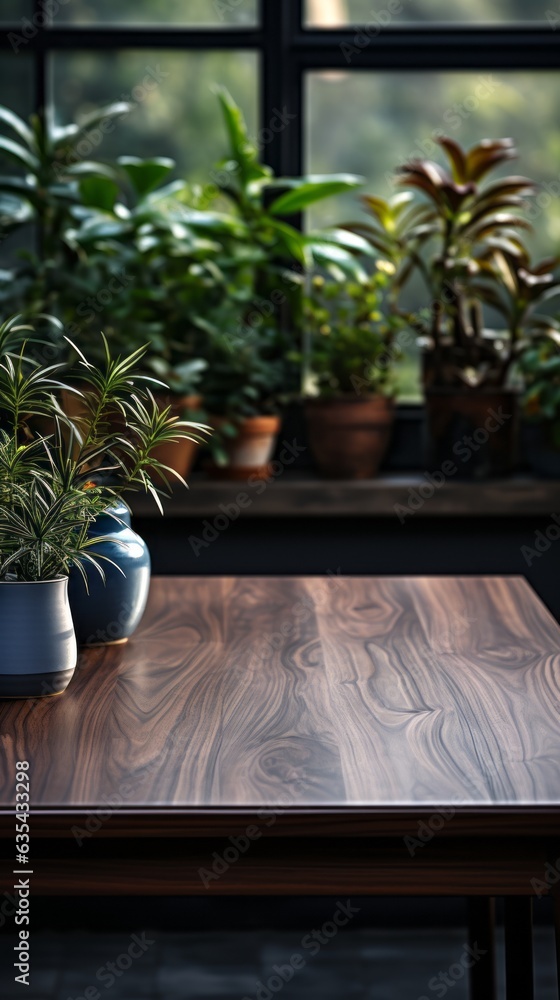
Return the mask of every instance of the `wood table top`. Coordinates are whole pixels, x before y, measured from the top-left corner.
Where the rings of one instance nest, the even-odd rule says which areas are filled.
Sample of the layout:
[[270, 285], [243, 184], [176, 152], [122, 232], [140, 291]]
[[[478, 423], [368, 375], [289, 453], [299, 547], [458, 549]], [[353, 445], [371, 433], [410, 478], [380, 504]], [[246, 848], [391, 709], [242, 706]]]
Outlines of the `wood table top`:
[[47, 813], [106, 806], [117, 813], [146, 814], [164, 810], [233, 814], [242, 809], [313, 810], [386, 811], [447, 804], [480, 817], [486, 811], [542, 809], [560, 819], [560, 628], [522, 577], [341, 577], [336, 575], [310, 578], [154, 577], [145, 619], [129, 643], [84, 651], [68, 691], [60, 698], [0, 703], [0, 815], [13, 815], [15, 760], [29, 759], [33, 809]]

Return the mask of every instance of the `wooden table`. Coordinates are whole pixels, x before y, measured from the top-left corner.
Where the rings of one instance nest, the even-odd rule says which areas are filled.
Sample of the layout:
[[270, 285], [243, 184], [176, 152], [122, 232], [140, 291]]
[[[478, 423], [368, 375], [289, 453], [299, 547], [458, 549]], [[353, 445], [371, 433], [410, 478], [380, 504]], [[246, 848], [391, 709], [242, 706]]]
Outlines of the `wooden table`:
[[13, 883], [15, 761], [31, 761], [33, 893], [52, 894], [223, 894], [468, 895], [471, 899], [471, 941], [489, 953], [471, 969], [472, 996], [479, 1000], [494, 998], [489, 897], [505, 896], [508, 1000], [532, 1000], [531, 902], [536, 888], [547, 892], [560, 852], [560, 629], [524, 579], [519, 577], [343, 578], [334, 573], [318, 578], [155, 578], [143, 627], [127, 645], [85, 650], [68, 691], [61, 698], [5, 703], [0, 707], [0, 845], [3, 886]]

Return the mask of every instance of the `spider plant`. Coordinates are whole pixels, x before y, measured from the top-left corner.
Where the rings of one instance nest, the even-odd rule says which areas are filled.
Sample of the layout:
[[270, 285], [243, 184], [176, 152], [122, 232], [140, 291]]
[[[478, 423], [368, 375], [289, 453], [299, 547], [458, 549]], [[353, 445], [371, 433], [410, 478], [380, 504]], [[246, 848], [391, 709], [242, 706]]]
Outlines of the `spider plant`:
[[[201, 442], [207, 428], [169, 416], [169, 410], [160, 410], [150, 388], [157, 381], [137, 372], [144, 352], [140, 349], [123, 358], [112, 358], [106, 340], [104, 366], [94, 366], [74, 344], [78, 359], [74, 373], [66, 373], [62, 364], [43, 366], [34, 360], [26, 342], [14, 353], [5, 349], [0, 364], [0, 580], [45, 581], [68, 575], [73, 565], [79, 569], [87, 588], [86, 564], [92, 564], [103, 577], [102, 556], [87, 551], [101, 540], [88, 538], [88, 531], [98, 516], [112, 507], [120, 496], [136, 489], [150, 492], [162, 510], [160, 497], [169, 489], [169, 475], [182, 479], [156, 459], [152, 453], [165, 442], [186, 438]], [[82, 404], [81, 416], [71, 418], [62, 411], [58, 396], [62, 389], [74, 394]], [[51, 417], [53, 429], [49, 434], [34, 434], [29, 419], [36, 416]], [[154, 469], [163, 485], [157, 486], [151, 481]], [[81, 389], [71, 383], [78, 379]], [[11, 324], [12, 335], [18, 329]]]

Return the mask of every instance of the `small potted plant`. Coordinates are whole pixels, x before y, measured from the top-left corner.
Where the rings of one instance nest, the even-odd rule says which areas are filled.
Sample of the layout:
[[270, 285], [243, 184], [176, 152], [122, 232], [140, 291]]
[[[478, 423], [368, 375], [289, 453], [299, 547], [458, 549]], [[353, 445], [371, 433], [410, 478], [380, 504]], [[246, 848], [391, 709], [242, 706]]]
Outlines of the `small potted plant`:
[[[534, 193], [535, 183], [524, 177], [512, 175], [488, 180], [490, 174], [518, 155], [511, 139], [485, 140], [466, 151], [450, 138], [441, 137], [438, 141], [448, 160], [448, 168], [429, 160], [411, 160], [396, 169], [399, 183], [420, 194], [422, 201], [410, 202], [410, 192], [391, 202], [369, 197], [365, 202], [373, 218], [373, 224], [354, 227], [391, 258], [397, 267], [396, 286], [402, 291], [415, 273], [424, 281], [428, 297], [425, 308], [412, 311], [401, 306], [402, 314], [420, 336], [431, 463], [436, 466], [457, 454], [464, 441], [478, 435], [477, 444], [461, 467], [461, 476], [479, 478], [509, 473], [516, 462], [519, 390], [510, 382], [514, 364], [532, 331], [540, 327], [534, 311], [552, 293], [556, 294], [555, 259], [532, 264], [524, 241], [523, 232], [532, 228], [522, 215], [525, 199]], [[506, 328], [491, 329], [485, 326], [489, 315], [498, 313], [506, 320]], [[491, 420], [492, 432], [487, 429], [491, 415], [498, 413], [501, 421]]]
[[560, 478], [560, 324], [551, 319], [550, 336], [543, 335], [521, 355], [519, 367], [524, 383], [524, 391], [522, 397], [522, 414], [525, 422], [524, 431], [525, 448], [527, 459], [533, 471], [545, 478]]
[[[102, 546], [115, 543], [115, 533], [101, 535], [94, 529], [99, 518], [112, 518], [119, 532], [124, 524], [115, 505], [128, 490], [148, 490], [158, 502], [161, 490], [151, 482], [151, 469], [155, 466], [168, 484], [168, 473], [153, 456], [154, 449], [169, 440], [186, 435], [200, 438], [202, 427], [181, 422], [160, 411], [143, 377], [136, 372], [141, 352], [119, 360], [108, 355], [104, 368], [95, 367], [80, 353], [81, 380], [90, 388], [82, 394], [88, 413], [84, 430], [81, 418], [69, 418], [61, 409], [58, 397], [62, 387], [71, 392], [71, 386], [61, 378], [63, 365], [42, 365], [26, 342], [16, 349], [13, 338], [18, 326], [13, 322], [0, 330], [0, 609], [0, 697], [22, 697], [61, 693], [70, 681], [76, 662], [76, 636], [73, 623], [79, 621], [79, 601], [71, 611], [67, 584], [72, 570], [80, 576], [86, 600], [96, 601], [95, 593], [86, 594], [94, 572], [103, 583], [108, 573], [117, 573], [125, 582], [119, 597], [136, 625], [146, 602], [149, 580], [145, 570], [145, 551], [139, 553], [144, 572], [126, 577], [120, 571], [118, 556], [109, 559]], [[35, 434], [28, 419], [33, 416], [49, 417], [54, 423], [53, 434]], [[122, 414], [126, 433], [113, 430], [106, 416], [117, 407]], [[109, 612], [114, 619], [123, 609], [116, 604]]]
[[312, 279], [310, 293], [304, 298], [304, 327], [307, 343], [304, 355], [306, 389], [314, 394], [306, 397], [305, 408], [309, 444], [317, 467], [321, 474], [329, 478], [360, 479], [376, 476], [388, 446], [394, 417], [394, 363], [400, 356], [392, 340], [397, 322], [393, 316], [384, 314], [383, 296], [389, 282], [386, 271], [378, 269], [372, 277], [360, 282], [347, 281], [343, 283], [317, 276]]
[[211, 441], [212, 461], [206, 466], [212, 477], [244, 480], [250, 477], [268, 478], [270, 463], [281, 424], [280, 409], [286, 382], [286, 361], [274, 355], [275, 333], [259, 330], [258, 335], [248, 326], [242, 335], [237, 327], [234, 341], [228, 334], [218, 334], [213, 338], [208, 367], [202, 386], [208, 420], [215, 432]]

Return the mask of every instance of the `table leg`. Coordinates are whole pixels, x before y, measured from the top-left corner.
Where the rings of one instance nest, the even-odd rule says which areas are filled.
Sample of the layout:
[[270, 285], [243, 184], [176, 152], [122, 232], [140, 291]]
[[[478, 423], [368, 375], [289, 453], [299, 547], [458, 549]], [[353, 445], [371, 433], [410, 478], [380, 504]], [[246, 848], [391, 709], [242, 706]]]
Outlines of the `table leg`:
[[468, 943], [474, 955], [480, 955], [470, 969], [469, 978], [469, 990], [470, 1000], [496, 1000], [495, 916], [495, 899], [486, 897], [468, 897]]
[[557, 981], [557, 995], [560, 999], [560, 894], [557, 890], [553, 892], [554, 917], [555, 931], [556, 955]]
[[505, 900], [505, 940], [506, 962], [506, 994], [507, 1000], [534, 1000], [533, 938], [532, 925], [532, 896], [507, 896]]

